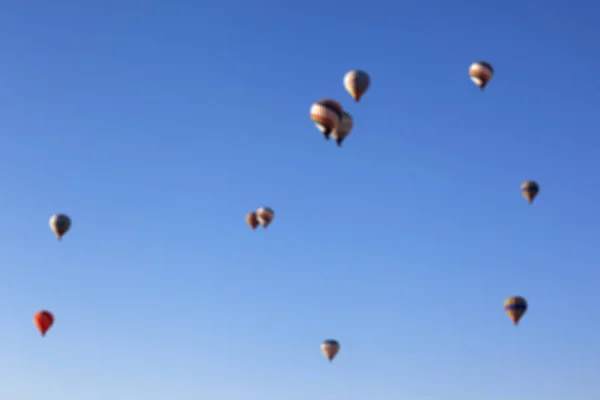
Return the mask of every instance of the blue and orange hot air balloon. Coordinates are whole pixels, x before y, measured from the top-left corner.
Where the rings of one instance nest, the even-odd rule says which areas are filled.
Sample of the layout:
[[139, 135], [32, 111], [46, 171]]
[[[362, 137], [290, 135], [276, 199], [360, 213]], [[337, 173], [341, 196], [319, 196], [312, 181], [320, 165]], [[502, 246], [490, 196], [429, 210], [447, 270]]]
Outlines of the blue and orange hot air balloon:
[[538, 194], [540, 189], [538, 184], [534, 181], [530, 180], [525, 182], [521, 185], [521, 190], [523, 197], [525, 197], [529, 204], [531, 204]]
[[511, 296], [505, 300], [504, 305], [504, 310], [505, 312], [513, 322], [514, 326], [518, 325], [519, 321], [525, 313], [527, 311], [528, 305], [526, 301], [523, 297], [519, 296]]

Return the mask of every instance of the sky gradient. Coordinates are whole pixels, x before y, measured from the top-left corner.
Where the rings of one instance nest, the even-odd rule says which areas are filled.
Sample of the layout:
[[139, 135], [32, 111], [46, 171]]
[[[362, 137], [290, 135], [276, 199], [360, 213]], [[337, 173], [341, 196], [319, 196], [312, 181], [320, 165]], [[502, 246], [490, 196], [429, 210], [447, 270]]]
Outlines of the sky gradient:
[[[77, 1], [33, 1], [0, 4], [0, 205], [4, 211], [0, 256], [0, 398], [8, 400], [310, 400], [591, 400], [600, 398], [600, 273], [598, 269], [600, 140], [598, 133], [600, 98], [599, 4], [589, 1], [506, 1], [495, 3], [356, 1], [255, 2]], [[354, 116], [355, 128], [340, 149], [325, 140], [309, 119], [310, 104], [322, 98], [335, 98]], [[372, 85], [359, 104], [354, 103], [341, 84], [345, 73], [357, 67], [371, 74]], [[495, 67], [495, 77], [482, 94], [468, 78], [468, 65], [483, 59]], [[267, 230], [252, 232], [244, 222], [245, 213], [264, 205], [274, 208], [275, 220]], [[516, 329], [502, 310], [503, 299], [522, 294], [530, 308]], [[60, 244], [48, 229], [48, 217], [61, 211], [72, 217], [73, 227]], [[54, 312], [57, 321], [44, 340], [34, 328], [31, 316], [42, 308]], [[541, 191], [532, 207], [520, 196], [519, 185], [530, 178], [540, 183]], [[318, 348], [326, 337], [340, 340], [342, 350], [330, 366]]]

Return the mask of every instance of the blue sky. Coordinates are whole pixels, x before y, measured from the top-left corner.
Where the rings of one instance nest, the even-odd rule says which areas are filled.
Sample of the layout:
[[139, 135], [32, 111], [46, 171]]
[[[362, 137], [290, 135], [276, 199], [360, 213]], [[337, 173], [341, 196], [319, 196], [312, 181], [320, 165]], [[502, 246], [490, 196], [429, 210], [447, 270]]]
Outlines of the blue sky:
[[[0, 312], [0, 397], [12, 400], [141, 399], [281, 400], [332, 399], [589, 400], [600, 396], [599, 292], [600, 214], [598, 113], [600, 87], [595, 72], [600, 68], [598, 6], [589, 2], [366, 2], [200, 2], [54, 1], [6, 2], [0, 5], [0, 170], [4, 222], [0, 234]], [[341, 149], [323, 139], [308, 117], [310, 105], [321, 98], [338, 99], [355, 118], [355, 128]], [[341, 86], [345, 71], [355, 68], [367, 70], [373, 85], [358, 105]], [[483, 94], [468, 80], [468, 66], [479, 59], [491, 62], [497, 73]], [[517, 329], [501, 311], [504, 298], [517, 294], [527, 297], [530, 308]], [[268, 230], [251, 231], [244, 223], [244, 214], [265, 204], [274, 208], [277, 216]], [[51, 213], [70, 214], [74, 225], [61, 244], [54, 239], [47, 225]], [[53, 311], [57, 323], [42, 341], [30, 320], [39, 308]], [[339, 357], [330, 365], [319, 352], [321, 340], [332, 337], [342, 342]], [[519, 185], [526, 179], [538, 180], [542, 191], [532, 207], [520, 196]]]

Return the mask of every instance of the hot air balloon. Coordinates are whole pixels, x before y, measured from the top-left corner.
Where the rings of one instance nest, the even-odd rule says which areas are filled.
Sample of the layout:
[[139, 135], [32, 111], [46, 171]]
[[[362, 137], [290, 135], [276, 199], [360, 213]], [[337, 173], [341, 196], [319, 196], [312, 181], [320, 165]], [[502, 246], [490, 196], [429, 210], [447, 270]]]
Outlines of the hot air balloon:
[[50, 329], [54, 322], [54, 318], [53, 314], [48, 311], [40, 311], [35, 314], [33, 319], [35, 325], [40, 332], [43, 338], [49, 329]]
[[51, 229], [60, 241], [67, 232], [71, 226], [71, 219], [67, 215], [61, 214], [54, 214], [50, 219], [49, 224]]
[[321, 345], [321, 349], [326, 358], [328, 358], [331, 363], [339, 351], [340, 349], [340, 345], [338, 341], [331, 339], [326, 339]]
[[344, 79], [344, 85], [346, 89], [357, 103], [370, 86], [370, 79], [369, 75], [365, 72], [360, 70], [351, 70], [345, 74]]
[[255, 230], [259, 224], [257, 214], [256, 212], [251, 212], [246, 215], [246, 220], [247, 224], [251, 227], [252, 230]]
[[470, 79], [483, 91], [485, 87], [489, 82], [492, 78], [494, 73], [493, 67], [488, 63], [483, 61], [473, 63], [470, 67], [469, 70]]
[[327, 99], [323, 99], [313, 104], [310, 111], [310, 116], [317, 127], [324, 135], [325, 139], [329, 139], [331, 132], [336, 129], [342, 116], [343, 109], [341, 105], [335, 101]]
[[349, 135], [353, 127], [353, 119], [351, 115], [344, 111], [340, 122], [336, 130], [332, 131], [332, 137], [336, 142], [339, 148], [340, 147], [345, 138]]
[[539, 185], [534, 181], [525, 181], [521, 186], [521, 190], [522, 194], [527, 200], [530, 205], [533, 201], [536, 197], [539, 192]]
[[526, 301], [523, 297], [517, 296], [511, 296], [505, 300], [504, 305], [504, 310], [505, 312], [513, 322], [516, 327], [519, 321], [525, 313], [528, 306]]
[[258, 209], [256, 213], [258, 222], [265, 228], [267, 228], [272, 221], [274, 217], [274, 210], [269, 207], [260, 207], [262, 208]]

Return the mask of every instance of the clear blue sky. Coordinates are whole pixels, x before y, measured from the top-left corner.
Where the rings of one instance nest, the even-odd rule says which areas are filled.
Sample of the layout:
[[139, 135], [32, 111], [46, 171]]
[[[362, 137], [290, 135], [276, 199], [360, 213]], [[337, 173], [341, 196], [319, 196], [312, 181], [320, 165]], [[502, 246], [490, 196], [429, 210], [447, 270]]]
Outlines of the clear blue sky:
[[[3, 211], [0, 258], [0, 397], [7, 400], [163, 400], [335, 400], [483, 400], [591, 400], [600, 396], [599, 286], [600, 174], [598, 7], [591, 1], [418, 2], [340, 1], [318, 2], [232, 1], [190, 4], [164, 1], [7, 1], [0, 6], [0, 205]], [[340, 150], [325, 140], [309, 119], [310, 103], [322, 98], [337, 98], [355, 118], [355, 129]], [[370, 91], [355, 105], [341, 84], [345, 71], [355, 68], [367, 70], [373, 79]], [[468, 79], [468, 66], [479, 59], [491, 62], [497, 73], [483, 94]], [[275, 208], [276, 218], [268, 230], [251, 231], [243, 221], [246, 213], [264, 204]], [[503, 299], [516, 294], [525, 296], [531, 307], [516, 329], [502, 310]], [[64, 212], [73, 218], [73, 228], [59, 244], [47, 226], [51, 213]], [[52, 310], [57, 323], [43, 340], [31, 322], [38, 309]], [[340, 355], [330, 366], [319, 351], [321, 340], [332, 337], [342, 342]], [[526, 179], [538, 180], [542, 191], [532, 207], [522, 198], [518, 187]]]

